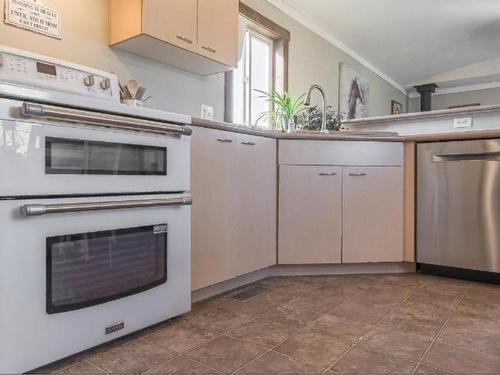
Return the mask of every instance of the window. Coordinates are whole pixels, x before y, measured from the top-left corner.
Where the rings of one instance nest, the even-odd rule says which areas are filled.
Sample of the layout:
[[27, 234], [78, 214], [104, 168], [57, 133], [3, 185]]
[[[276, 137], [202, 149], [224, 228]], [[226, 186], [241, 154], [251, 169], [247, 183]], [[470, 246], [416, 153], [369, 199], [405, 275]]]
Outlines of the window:
[[269, 119], [262, 119], [258, 121], [261, 114], [272, 109], [269, 103], [260, 91], [268, 93], [273, 89], [272, 75], [273, 67], [273, 40], [248, 28], [245, 32], [242, 51], [238, 67], [233, 73], [233, 116], [234, 122], [251, 126], [271, 127]]
[[290, 32], [244, 4], [240, 2], [239, 6], [240, 16], [240, 42], [241, 52], [238, 68], [225, 74], [225, 121], [249, 126], [270, 127], [272, 122], [265, 118], [258, 120], [261, 114], [273, 109], [271, 104], [258, 91], [270, 92], [274, 90], [281, 92], [288, 90], [288, 52], [290, 37]]

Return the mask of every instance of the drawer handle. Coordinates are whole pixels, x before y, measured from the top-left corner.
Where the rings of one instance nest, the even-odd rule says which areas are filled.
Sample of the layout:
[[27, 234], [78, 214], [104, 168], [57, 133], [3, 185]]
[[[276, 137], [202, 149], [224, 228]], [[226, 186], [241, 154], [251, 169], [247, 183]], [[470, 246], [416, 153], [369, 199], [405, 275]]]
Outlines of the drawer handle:
[[190, 39], [186, 37], [180, 35], [176, 35], [176, 38], [180, 40], [189, 44], [193, 44], [193, 41]]
[[206, 46], [202, 46], [203, 49], [212, 53], [216, 53], [216, 50], [210, 47]]
[[362, 177], [367, 175], [367, 173], [349, 173], [349, 176], [356, 177]]
[[245, 141], [243, 142], [241, 142], [241, 144], [249, 146], [254, 146], [255, 144], [255, 142]]
[[233, 141], [232, 139], [226, 138], [218, 138], [217, 141], [223, 143], [232, 143]]
[[337, 174], [338, 173], [332, 172], [328, 172], [330, 173], [324, 172], [318, 173], [319, 176], [336, 176]]

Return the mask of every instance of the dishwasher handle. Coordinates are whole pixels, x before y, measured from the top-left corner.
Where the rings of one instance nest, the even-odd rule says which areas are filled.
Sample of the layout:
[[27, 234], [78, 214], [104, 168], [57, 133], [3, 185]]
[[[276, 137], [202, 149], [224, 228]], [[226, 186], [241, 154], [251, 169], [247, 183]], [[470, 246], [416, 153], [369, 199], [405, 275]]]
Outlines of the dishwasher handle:
[[465, 161], [500, 161], [500, 151], [493, 151], [491, 152], [467, 153], [448, 153], [434, 154], [432, 157], [432, 161], [437, 163], [442, 162]]

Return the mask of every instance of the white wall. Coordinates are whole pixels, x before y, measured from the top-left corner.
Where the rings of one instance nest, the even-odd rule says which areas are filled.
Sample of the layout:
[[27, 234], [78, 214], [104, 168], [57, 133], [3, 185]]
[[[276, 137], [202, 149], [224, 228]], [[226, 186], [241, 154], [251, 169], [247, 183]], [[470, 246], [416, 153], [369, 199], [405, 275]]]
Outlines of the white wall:
[[[432, 110], [446, 109], [453, 106], [472, 104], [478, 103], [482, 105], [491, 105], [500, 104], [500, 88], [492, 88], [490, 89], [486, 89], [456, 93], [442, 94], [434, 94], [432, 98]], [[420, 97], [409, 98], [409, 112], [420, 112]]]
[[[201, 103], [214, 105], [216, 119], [222, 120], [224, 111], [224, 81], [223, 74], [207, 77], [203, 77], [188, 73], [122, 52], [110, 49], [107, 45], [107, 0], [44, 0], [45, 5], [62, 12], [63, 40], [57, 40], [0, 23], [0, 44], [31, 51], [116, 73], [123, 82], [133, 77], [148, 89], [148, 94], [154, 96], [147, 106], [176, 112], [199, 116]], [[247, 4], [292, 32], [290, 50], [290, 90], [296, 93], [305, 91], [310, 84], [317, 83], [325, 87], [328, 97], [328, 101], [337, 107], [339, 62], [349, 63], [370, 80], [370, 116], [389, 114], [391, 98], [405, 104], [407, 98], [397, 89], [363, 67], [344, 53], [263, 0], [244, 0]], [[3, 6], [1, 6], [0, 16], [3, 20]]]

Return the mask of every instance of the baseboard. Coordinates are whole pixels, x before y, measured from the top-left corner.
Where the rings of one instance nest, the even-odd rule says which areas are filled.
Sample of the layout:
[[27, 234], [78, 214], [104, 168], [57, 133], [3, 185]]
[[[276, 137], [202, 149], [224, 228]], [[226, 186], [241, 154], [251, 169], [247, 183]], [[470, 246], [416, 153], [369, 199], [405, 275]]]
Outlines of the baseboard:
[[191, 299], [192, 299], [192, 303], [198, 302], [200, 301], [243, 286], [270, 277], [270, 272], [271, 268], [267, 268], [260, 270], [237, 277], [214, 285], [193, 291]]
[[192, 292], [192, 302], [195, 303], [226, 292], [255, 282], [269, 277], [278, 276], [330, 275], [369, 274], [413, 273], [417, 270], [415, 263], [369, 263], [367, 264], [308, 265], [278, 265], [250, 273], [201, 289]]
[[270, 269], [271, 276], [291, 276], [314, 275], [332, 275], [355, 274], [370, 274], [393, 273], [412, 273], [416, 271], [416, 267], [414, 263], [368, 263], [366, 264], [339, 264], [317, 265], [279, 265], [275, 266]]

